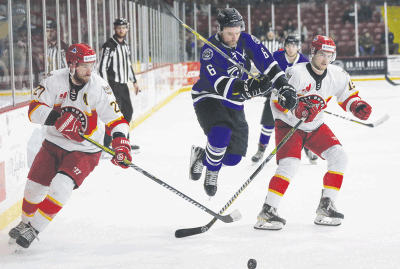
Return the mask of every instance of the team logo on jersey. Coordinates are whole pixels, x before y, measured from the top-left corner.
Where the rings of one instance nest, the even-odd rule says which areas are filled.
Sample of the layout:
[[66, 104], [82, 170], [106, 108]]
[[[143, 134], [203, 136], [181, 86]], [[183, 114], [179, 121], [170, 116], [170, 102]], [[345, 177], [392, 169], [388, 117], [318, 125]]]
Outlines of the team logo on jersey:
[[104, 90], [106, 94], [111, 95], [112, 94], [112, 90], [110, 86], [108, 85], [106, 86], [102, 86], [102, 87]]
[[67, 94], [67, 92], [66, 92], [62, 94], [60, 94], [59, 99], [63, 100], [64, 101], [65, 101]]
[[83, 132], [84, 131], [86, 131], [87, 126], [87, 122], [85, 114], [77, 108], [68, 106], [62, 108], [61, 115], [62, 115], [65, 113], [69, 112], [73, 114], [74, 114], [75, 117], [81, 121], [82, 125]]
[[301, 93], [305, 94], [309, 92], [311, 89], [311, 82], [309, 85], [304, 88], [306, 89], [302, 89], [301, 92]]
[[202, 59], [205, 60], [210, 60], [213, 56], [213, 52], [211, 48], [208, 48], [204, 50], [202, 54]]
[[251, 35], [252, 40], [257, 44], [260, 44], [261, 43], [259, 39], [256, 39], [258, 38], [253, 35]]
[[307, 95], [309, 96], [305, 96], [299, 97], [299, 102], [303, 102], [307, 104], [312, 104], [317, 107], [318, 111], [320, 111], [326, 107], [326, 103], [324, 99], [321, 96], [317, 95]]
[[[227, 70], [228, 75], [231, 77], [241, 78], [243, 75], [243, 71], [238, 68], [238, 67], [234, 65], [230, 67]], [[243, 63], [238, 63], [242, 66], [243, 66]]]

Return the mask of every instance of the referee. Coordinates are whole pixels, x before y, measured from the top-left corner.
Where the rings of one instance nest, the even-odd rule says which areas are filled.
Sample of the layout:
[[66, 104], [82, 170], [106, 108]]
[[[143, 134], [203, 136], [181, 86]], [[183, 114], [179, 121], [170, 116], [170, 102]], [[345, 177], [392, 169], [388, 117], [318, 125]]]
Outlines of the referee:
[[68, 48], [68, 45], [64, 42], [62, 41], [60, 42], [61, 46], [61, 61], [59, 66], [58, 61], [58, 54], [57, 31], [57, 26], [56, 22], [52, 20], [48, 20], [47, 22], [46, 20], [46, 29], [48, 46], [47, 49], [47, 56], [48, 70], [49, 72], [67, 67], [66, 56], [66, 52]]
[[[117, 103], [125, 119], [130, 123], [132, 118], [133, 109], [127, 84], [128, 83], [128, 79], [132, 81], [134, 85], [135, 94], [138, 95], [139, 89], [131, 63], [130, 58], [130, 52], [128, 44], [124, 39], [129, 29], [129, 22], [124, 18], [119, 18], [114, 21], [114, 27], [115, 33], [102, 47], [102, 57], [100, 62], [99, 71], [100, 76], [105, 79], [109, 83], [116, 98]], [[111, 137], [105, 133], [104, 142], [104, 146], [109, 147], [111, 142]], [[139, 153], [139, 146], [135, 145], [131, 145], [132, 153]]]

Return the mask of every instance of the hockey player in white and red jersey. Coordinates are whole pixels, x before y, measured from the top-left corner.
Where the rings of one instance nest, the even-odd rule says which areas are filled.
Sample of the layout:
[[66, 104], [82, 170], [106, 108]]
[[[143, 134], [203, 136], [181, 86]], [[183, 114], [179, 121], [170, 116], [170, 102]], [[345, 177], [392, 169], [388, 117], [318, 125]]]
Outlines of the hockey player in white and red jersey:
[[331, 38], [317, 35], [310, 44], [310, 63], [301, 63], [287, 69], [286, 74], [289, 83], [293, 85], [299, 98], [299, 103], [298, 107], [290, 111], [281, 107], [274, 96], [271, 100], [271, 106], [275, 121], [275, 139], [277, 145], [283, 138], [301, 118], [305, 117], [305, 121], [277, 153], [276, 158], [278, 167], [270, 182], [267, 196], [254, 229], [279, 230], [285, 225], [286, 221], [278, 215], [277, 210], [279, 204], [290, 183], [294, 178], [300, 166], [301, 152], [302, 146], [307, 147], [327, 162], [328, 169], [323, 178], [323, 185], [322, 196], [316, 212], [315, 224], [334, 226], [340, 225], [344, 215], [338, 212], [334, 204], [342, 184], [344, 171], [347, 165], [347, 157], [339, 141], [329, 127], [324, 123], [323, 112], [333, 96], [344, 111], [351, 111], [353, 115], [362, 120], [368, 119], [372, 111], [372, 107], [358, 96], [358, 91], [350, 78], [349, 74], [341, 68], [331, 64], [336, 58], [336, 46]]
[[33, 99], [30, 103], [28, 115], [30, 120], [34, 123], [46, 125], [46, 136], [41, 148], [36, 156], [29, 172], [23, 199], [21, 222], [9, 232], [11, 243], [14, 239], [18, 245], [28, 248], [33, 241], [47, 226], [66, 203], [74, 189], [78, 188], [84, 180], [94, 169], [98, 165], [101, 153], [98, 148], [83, 139], [81, 133], [100, 143], [104, 140], [104, 128], [98, 128], [99, 119], [106, 124], [106, 132], [113, 137], [112, 146], [116, 154], [111, 162], [117, 165], [127, 169], [123, 162], [124, 158], [131, 160], [130, 142], [126, 138], [129, 131], [129, 126], [119, 109], [114, 96], [107, 82], [92, 71], [95, 67], [96, 59], [95, 51], [85, 43], [70, 45], [65, 56], [69, 67], [52, 72], [51, 76], [42, 81], [41, 85], [34, 92]]

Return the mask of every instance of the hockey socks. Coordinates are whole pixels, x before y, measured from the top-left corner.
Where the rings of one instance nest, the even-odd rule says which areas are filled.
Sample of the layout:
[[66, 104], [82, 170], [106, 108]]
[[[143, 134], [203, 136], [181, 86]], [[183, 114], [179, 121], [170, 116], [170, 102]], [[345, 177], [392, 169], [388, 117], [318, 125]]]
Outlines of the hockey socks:
[[70, 177], [66, 175], [61, 173], [57, 173], [52, 182], [49, 188], [49, 191], [44, 200], [39, 205], [37, 212], [34, 216], [30, 222], [31, 224], [37, 231], [42, 232], [53, 219], [56, 215], [63, 207], [70, 197], [75, 186], [74, 181]]
[[22, 207], [22, 216], [21, 218], [23, 223], [27, 224], [31, 221], [39, 207], [40, 202], [42, 202], [42, 201], [48, 192], [50, 187], [39, 184], [29, 179], [28, 179], [26, 184], [25, 186], [23, 202]]
[[269, 184], [269, 187], [267, 197], [265, 201], [267, 204], [275, 208], [278, 208], [278, 206], [290, 183], [290, 179], [286, 177], [276, 174], [272, 177], [272, 178]]
[[274, 129], [274, 126], [271, 126], [263, 125], [261, 131], [259, 142], [264, 145], [269, 144], [269, 141], [271, 136]]
[[223, 160], [228, 145], [230, 141], [232, 130], [228, 127], [223, 125], [219, 125], [211, 128], [208, 134], [208, 140], [205, 152], [206, 152], [206, 157], [204, 161], [204, 165], [206, 166], [209, 171], [219, 171], [222, 165], [222, 158]]
[[328, 171], [324, 176], [323, 181], [324, 189], [322, 198], [323, 197], [328, 197], [334, 202], [335, 202], [340, 189], [343, 181], [343, 173], [331, 171]]

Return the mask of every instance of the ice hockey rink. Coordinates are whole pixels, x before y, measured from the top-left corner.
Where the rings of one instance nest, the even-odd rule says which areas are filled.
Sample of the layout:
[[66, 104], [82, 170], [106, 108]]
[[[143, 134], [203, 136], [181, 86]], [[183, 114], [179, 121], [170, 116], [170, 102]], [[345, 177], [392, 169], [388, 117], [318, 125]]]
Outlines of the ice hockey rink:
[[[242, 215], [241, 221], [227, 224], [219, 221], [206, 233], [179, 239], [174, 236], [176, 229], [203, 226], [208, 223], [213, 217], [133, 169], [124, 170], [112, 165], [109, 160], [101, 160], [100, 164], [79, 189], [75, 191], [67, 204], [43, 233], [39, 234], [40, 241], [34, 241], [29, 249], [24, 249], [17, 252], [8, 243], [8, 231], [18, 223], [19, 219], [0, 232], [0, 268], [138, 268], [245, 269], [250, 258], [257, 260], [257, 269], [268, 268], [397, 268], [400, 261], [399, 180], [400, 150], [399, 132], [400, 118], [399, 108], [400, 98], [400, 87], [393, 86], [385, 81], [355, 82], [361, 97], [372, 105], [373, 111], [368, 123], [373, 122], [389, 113], [390, 119], [378, 127], [371, 128], [325, 114], [325, 121], [341, 142], [349, 157], [349, 163], [336, 205], [339, 211], [345, 215], [342, 225], [337, 227], [318, 226], [313, 223], [322, 188], [322, 178], [326, 171], [326, 161], [319, 159], [317, 165], [311, 165], [304, 155], [299, 172], [290, 185], [280, 205], [278, 213], [288, 222], [281, 231], [254, 230], [253, 226], [266, 196], [269, 182], [277, 167], [274, 157], [228, 209], [227, 214], [238, 208]], [[206, 139], [197, 121], [189, 92], [183, 92], [131, 132], [131, 141], [141, 147], [141, 153], [133, 156], [133, 163], [217, 213], [247, 180], [257, 167], [251, 165], [251, 157], [256, 152], [260, 129], [259, 124], [264, 98], [256, 98], [245, 103], [245, 110], [250, 129], [250, 136], [247, 156], [237, 167], [223, 167], [219, 175], [217, 195], [209, 201], [203, 189], [203, 178], [197, 182], [188, 180], [190, 145], [205, 146]], [[326, 110], [355, 120], [351, 113], [345, 113], [332, 98]], [[273, 151], [275, 144], [270, 144], [263, 158]]]

